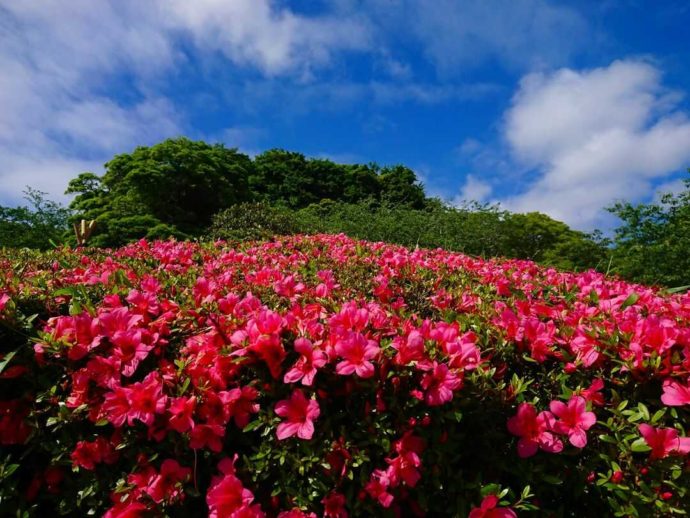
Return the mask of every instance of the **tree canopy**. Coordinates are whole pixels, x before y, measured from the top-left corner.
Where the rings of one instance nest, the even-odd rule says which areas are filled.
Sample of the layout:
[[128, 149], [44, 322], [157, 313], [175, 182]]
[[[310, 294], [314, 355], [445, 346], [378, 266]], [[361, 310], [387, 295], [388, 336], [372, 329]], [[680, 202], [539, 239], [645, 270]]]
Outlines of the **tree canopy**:
[[623, 223], [615, 230], [614, 247], [612, 258], [612, 270], [624, 277], [648, 284], [659, 284], [674, 287], [690, 285], [690, 179], [686, 179], [684, 190], [676, 194], [670, 193], [663, 195], [658, 202], [634, 205], [627, 202], [620, 202], [610, 207], [609, 211], [618, 216]]
[[67, 229], [67, 222], [71, 212], [57, 203], [46, 199], [43, 192], [28, 188], [25, 192], [25, 199], [30, 205], [14, 207], [8, 207], [0, 206], [0, 247], [23, 247], [41, 249], [46, 249], [55, 244], [62, 243]]
[[105, 165], [106, 171], [102, 178], [90, 172], [83, 173], [69, 183], [67, 193], [77, 194], [71, 205], [76, 218], [95, 219], [97, 223], [92, 244], [102, 246], [115, 246], [140, 237], [159, 237], [166, 235], [181, 237], [200, 235], [210, 224], [212, 216], [221, 210], [243, 202], [260, 202], [295, 209], [303, 208], [326, 199], [357, 202], [370, 198], [413, 208], [423, 208], [426, 198], [413, 170], [401, 165], [381, 168], [374, 164], [342, 165], [323, 159], [310, 159], [299, 153], [276, 149], [267, 151], [253, 158], [220, 144], [209, 144], [184, 138], [167, 140], [150, 147], [138, 147], [131, 153], [119, 154]]
[[201, 238], [205, 236], [228, 239], [265, 238], [277, 233], [344, 233], [364, 239], [397, 243], [409, 246], [440, 247], [485, 257], [500, 256], [526, 259], [568, 270], [595, 268], [616, 273], [629, 280], [672, 287], [690, 285], [690, 180], [686, 180], [684, 191], [647, 204], [618, 203], [607, 209], [622, 220], [611, 241], [598, 232], [582, 233], [542, 213], [514, 214], [496, 205], [470, 203], [459, 208], [427, 196], [414, 171], [402, 165], [342, 164], [281, 149], [271, 149], [252, 158], [232, 148], [178, 137], [118, 155], [106, 163], [103, 177], [86, 171], [70, 181], [66, 193], [76, 195], [68, 209], [46, 200], [43, 193], [29, 189], [26, 198], [30, 205], [12, 208], [0, 206], [0, 246], [45, 248], [64, 242], [74, 242], [69, 223], [84, 219], [97, 221], [89, 244], [93, 246], [116, 246], [142, 238]]

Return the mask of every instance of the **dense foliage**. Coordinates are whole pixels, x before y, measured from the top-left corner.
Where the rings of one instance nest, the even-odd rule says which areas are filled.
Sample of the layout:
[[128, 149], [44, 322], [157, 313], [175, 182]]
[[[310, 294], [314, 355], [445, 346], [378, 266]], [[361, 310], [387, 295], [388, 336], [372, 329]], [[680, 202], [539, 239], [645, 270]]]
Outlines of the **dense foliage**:
[[515, 511], [548, 516], [666, 516], [690, 510], [688, 465], [690, 416], [690, 295], [668, 295], [589, 272], [572, 275], [523, 261], [482, 260], [451, 252], [356, 241], [344, 236], [321, 235], [236, 245], [141, 241], [116, 250], [87, 249], [5, 253], [1, 258], [0, 463], [0, 514], [40, 516], [102, 514], [109, 516], [282, 516], [515, 516]]
[[63, 242], [65, 237], [70, 211], [59, 204], [45, 199], [45, 193], [29, 188], [25, 193], [25, 198], [29, 205], [14, 207], [8, 207], [0, 206], [0, 247], [22, 247], [44, 249]]
[[566, 225], [540, 213], [516, 214], [500, 210], [496, 206], [474, 204], [459, 208], [448, 206], [436, 200], [428, 200], [424, 209], [378, 203], [372, 200], [357, 204], [337, 202], [326, 200], [299, 210], [282, 209], [262, 204], [242, 204], [220, 212], [215, 218], [209, 232], [209, 237], [225, 239], [267, 238], [275, 234], [282, 235], [297, 233], [343, 233], [356, 238], [400, 244], [409, 247], [443, 248], [483, 257], [500, 256], [532, 260], [570, 270], [585, 270], [589, 268], [605, 266], [607, 253], [606, 242], [598, 237], [571, 230]]
[[369, 197], [416, 208], [422, 207], [426, 199], [423, 189], [417, 182], [414, 172], [402, 166], [383, 168], [373, 165], [340, 165], [327, 160], [305, 158], [302, 154], [278, 150], [270, 150], [252, 159], [234, 149], [229, 149], [220, 144], [212, 145], [179, 137], [149, 147], [139, 146], [131, 153], [117, 155], [105, 165], [106, 171], [102, 177], [89, 173], [83, 173], [69, 183], [67, 193], [77, 195], [71, 205], [76, 217], [96, 221], [97, 225], [91, 243], [96, 246], [116, 246], [141, 238], [190, 237], [199, 236], [210, 225], [212, 216], [221, 210], [243, 202], [262, 202], [283, 207], [300, 208], [327, 198], [356, 202]]
[[628, 280], [677, 288], [690, 285], [690, 184], [683, 193], [663, 197], [659, 202], [637, 205], [621, 202], [608, 209], [621, 219], [613, 243], [598, 232], [583, 234], [541, 213], [514, 214], [494, 206], [471, 202], [458, 208], [426, 196], [413, 171], [403, 166], [380, 167], [375, 164], [341, 164], [275, 148], [251, 158], [233, 149], [178, 137], [116, 157], [106, 164], [106, 172], [102, 177], [86, 172], [69, 182], [67, 193], [76, 195], [69, 210], [46, 200], [40, 192], [28, 190], [29, 207], [0, 207], [0, 246], [26, 247], [46, 249], [63, 242], [76, 244], [69, 225], [84, 219], [97, 222], [88, 243], [94, 246], [117, 246], [140, 239], [194, 239], [208, 237], [238, 240], [301, 233], [343, 233], [362, 239], [433, 248], [440, 247], [482, 257], [506, 257], [533, 260], [541, 264], [579, 272], [590, 268], [618, 274]]
[[658, 203], [640, 204], [618, 203], [609, 210], [621, 219], [623, 223], [615, 230], [615, 248], [612, 261], [614, 271], [627, 278], [632, 278], [645, 283], [678, 287], [690, 285], [690, 180], [685, 180], [685, 191], [675, 194], [671, 193], [664, 195]]

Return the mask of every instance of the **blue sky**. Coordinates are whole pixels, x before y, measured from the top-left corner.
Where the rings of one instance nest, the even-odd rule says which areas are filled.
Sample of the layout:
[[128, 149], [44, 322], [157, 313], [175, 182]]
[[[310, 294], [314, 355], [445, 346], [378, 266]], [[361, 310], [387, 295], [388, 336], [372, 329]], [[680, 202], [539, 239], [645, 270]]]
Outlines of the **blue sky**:
[[600, 209], [618, 199], [647, 202], [661, 191], [680, 189], [690, 163], [690, 36], [690, 5], [686, 2], [497, 0], [292, 0], [68, 0], [0, 0], [0, 199], [0, 203], [17, 204], [28, 184], [61, 201], [68, 179], [85, 170], [102, 172], [102, 164], [115, 154], [177, 135], [222, 142], [251, 154], [278, 147], [344, 162], [402, 163], [415, 169], [429, 192], [459, 205], [465, 198], [497, 203], [516, 211], [540, 210], [581, 229], [611, 226], [610, 217]]

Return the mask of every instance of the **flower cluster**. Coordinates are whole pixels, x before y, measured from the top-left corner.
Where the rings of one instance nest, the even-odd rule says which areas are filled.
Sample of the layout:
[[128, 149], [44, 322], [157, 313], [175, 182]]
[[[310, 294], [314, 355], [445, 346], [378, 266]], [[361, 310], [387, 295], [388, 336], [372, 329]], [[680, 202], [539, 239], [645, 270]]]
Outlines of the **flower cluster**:
[[0, 445], [0, 512], [8, 513], [128, 516], [205, 514], [215, 517], [480, 516], [511, 517], [522, 511], [587, 515], [606, 509], [617, 515], [672, 514], [690, 510], [690, 378], [690, 294], [671, 295], [590, 272], [576, 274], [542, 268], [528, 261], [482, 260], [443, 250], [424, 250], [357, 241], [344, 236], [319, 235], [246, 243], [139, 242], [116, 250], [63, 249], [16, 258], [0, 254]]

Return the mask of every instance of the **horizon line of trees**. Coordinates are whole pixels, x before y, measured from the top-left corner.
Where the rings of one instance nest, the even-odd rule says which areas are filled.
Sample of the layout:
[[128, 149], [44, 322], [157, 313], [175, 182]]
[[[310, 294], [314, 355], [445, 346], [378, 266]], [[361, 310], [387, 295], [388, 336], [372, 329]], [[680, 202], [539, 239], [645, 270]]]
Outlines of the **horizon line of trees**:
[[615, 273], [631, 281], [675, 287], [690, 284], [690, 179], [684, 192], [664, 196], [658, 203], [638, 204], [620, 202], [607, 209], [622, 220], [610, 240], [600, 232], [584, 233], [539, 212], [515, 214], [493, 205], [470, 202], [460, 208], [427, 196], [414, 171], [403, 165], [381, 167], [376, 164], [338, 164], [326, 159], [307, 158], [301, 153], [273, 149], [251, 158], [236, 149], [180, 137], [117, 155], [106, 164], [103, 176], [83, 172], [69, 182], [66, 193], [75, 195], [68, 208], [45, 199], [42, 192], [27, 190], [28, 207], [0, 207], [0, 246], [42, 248], [75, 242], [69, 229], [73, 222], [84, 219], [97, 221], [89, 246], [114, 247], [145, 237], [186, 239], [205, 238], [248, 239], [288, 233], [343, 232], [357, 238], [394, 242], [408, 246], [441, 247], [479, 256], [500, 256], [528, 259], [565, 269], [576, 270], [595, 269]]

